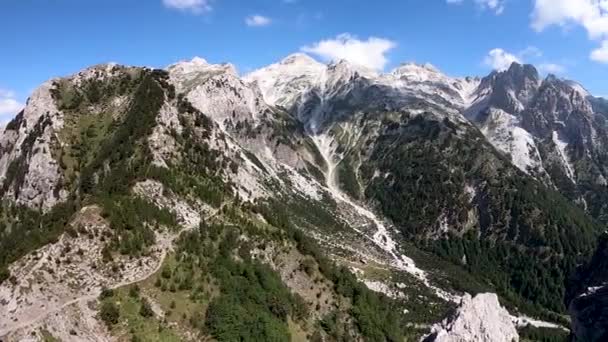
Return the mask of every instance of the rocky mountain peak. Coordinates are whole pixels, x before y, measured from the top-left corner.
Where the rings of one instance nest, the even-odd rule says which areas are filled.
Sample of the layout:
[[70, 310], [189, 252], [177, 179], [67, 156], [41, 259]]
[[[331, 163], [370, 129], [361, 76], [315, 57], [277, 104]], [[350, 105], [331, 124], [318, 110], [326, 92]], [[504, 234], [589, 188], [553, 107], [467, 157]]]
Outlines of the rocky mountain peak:
[[234, 65], [229, 63], [213, 64], [208, 63], [204, 58], [199, 57], [195, 57], [190, 60], [178, 62], [167, 67], [167, 69], [171, 74], [175, 78], [183, 80], [192, 80], [197, 78], [198, 76], [206, 74], [215, 74], [224, 73], [232, 76], [238, 78], [238, 73]]
[[579, 84], [575, 82], [557, 77], [553, 75], [548, 75], [542, 82], [533, 101], [530, 105], [524, 117], [524, 123], [528, 129], [536, 135], [543, 136], [550, 133], [556, 124], [559, 127], [566, 125], [572, 137], [582, 134], [591, 135], [591, 129], [589, 126], [593, 117], [593, 107], [589, 93]]
[[313, 64], [320, 65], [323, 64], [317, 61], [313, 58], [306, 54], [302, 53], [293, 53], [280, 61], [279, 64], [284, 65], [309, 65]]
[[494, 72], [482, 79], [480, 88], [486, 92], [491, 94], [488, 101], [488, 106], [497, 108], [513, 114], [521, 112], [527, 105], [534, 96], [540, 84], [538, 72], [534, 66], [530, 65], [524, 65], [514, 62], [507, 70], [499, 72]]
[[195, 71], [200, 70], [209, 66], [210, 64], [205, 59], [201, 57], [195, 56], [190, 61], [186, 60], [180, 61], [169, 66], [167, 69], [172, 70], [180, 70], [184, 73], [192, 72]]
[[412, 79], [417, 79], [422, 80], [429, 77], [429, 75], [436, 74], [441, 74], [440, 70], [436, 68], [436, 67], [429, 63], [422, 64], [412, 63], [405, 63], [394, 69], [391, 73], [392, 74], [398, 77], [404, 77]]
[[356, 78], [361, 77], [372, 79], [378, 76], [378, 73], [371, 69], [361, 65], [348, 61], [344, 59], [340, 59], [329, 64], [327, 69], [328, 74], [328, 78], [339, 78], [343, 80], [352, 79]]
[[301, 53], [297, 53], [289, 56], [279, 62], [254, 71], [245, 76], [243, 79], [246, 83], [253, 84], [258, 88], [267, 104], [278, 105], [288, 108], [292, 106], [300, 96], [308, 90], [317, 87], [326, 71], [326, 65], [317, 61], [305, 54]]
[[560, 95], [567, 98], [568, 100], [576, 102], [581, 102], [588, 99], [591, 95], [582, 85], [574, 81], [558, 77], [550, 73], [541, 83], [541, 88], [551, 87], [556, 90], [556, 95]]
[[539, 74], [537, 70], [533, 65], [529, 64], [520, 64], [514, 61], [509, 68], [505, 73], [516, 79], [521, 80], [526, 78], [538, 81], [539, 77]]

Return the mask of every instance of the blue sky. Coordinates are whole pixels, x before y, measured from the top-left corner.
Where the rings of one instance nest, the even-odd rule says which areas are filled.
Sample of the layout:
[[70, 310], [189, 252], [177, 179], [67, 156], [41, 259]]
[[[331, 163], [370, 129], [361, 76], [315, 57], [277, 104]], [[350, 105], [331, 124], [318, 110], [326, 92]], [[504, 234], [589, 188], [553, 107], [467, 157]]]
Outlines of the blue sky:
[[495, 68], [501, 68], [514, 60], [535, 64], [543, 73], [552, 72], [579, 81], [596, 95], [608, 95], [608, 19], [608, 0], [392, 0], [380, 1], [346, 0], [6, 0], [0, 0], [0, 29], [3, 34], [0, 57], [0, 119], [13, 115], [36, 86], [49, 78], [71, 74], [87, 66], [105, 62], [162, 67], [180, 60], [200, 56], [213, 63], [232, 62], [243, 73], [279, 60], [291, 53], [304, 50], [321, 60], [344, 58], [378, 69], [389, 70], [403, 61], [430, 62], [451, 76], [485, 75]]

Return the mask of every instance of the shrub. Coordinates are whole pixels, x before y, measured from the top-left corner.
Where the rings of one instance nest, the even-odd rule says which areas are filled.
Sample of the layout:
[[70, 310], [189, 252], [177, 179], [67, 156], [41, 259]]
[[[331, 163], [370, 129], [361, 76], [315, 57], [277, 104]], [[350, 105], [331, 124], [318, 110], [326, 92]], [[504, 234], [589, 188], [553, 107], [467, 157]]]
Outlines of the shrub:
[[102, 304], [100, 311], [100, 317], [103, 322], [109, 327], [113, 325], [118, 323], [120, 317], [120, 313], [118, 308], [115, 303], [110, 301], [107, 301]]
[[155, 316], [154, 315], [154, 311], [153, 311], [149, 302], [147, 298], [142, 298], [139, 314], [143, 317], [147, 318]]

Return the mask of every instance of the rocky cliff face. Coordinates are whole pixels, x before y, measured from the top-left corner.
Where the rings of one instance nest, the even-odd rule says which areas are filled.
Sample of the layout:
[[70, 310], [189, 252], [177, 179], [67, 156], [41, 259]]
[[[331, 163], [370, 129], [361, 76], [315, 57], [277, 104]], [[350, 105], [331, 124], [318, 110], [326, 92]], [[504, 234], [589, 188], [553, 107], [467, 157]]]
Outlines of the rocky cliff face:
[[58, 141], [57, 133], [63, 126], [63, 114], [58, 108], [51, 94], [52, 82], [47, 82], [34, 91], [26, 107], [4, 130], [4, 134], [0, 138], [0, 177], [2, 184], [1, 194], [4, 199], [11, 199], [18, 203], [45, 210], [49, 210], [57, 203], [66, 199], [68, 193], [61, 187], [62, 177], [58, 162], [53, 158], [51, 145]]
[[442, 322], [434, 325], [431, 329], [431, 334], [424, 339], [425, 342], [463, 342], [467, 341], [494, 342], [514, 342], [519, 341], [519, 336], [515, 325], [508, 311], [501, 306], [495, 294], [485, 293], [487, 294], [479, 294], [473, 297], [467, 294], [463, 297], [459, 306]]
[[473, 120], [496, 148], [508, 155], [521, 170], [544, 182], [547, 186], [555, 188], [600, 220], [605, 220], [606, 172], [606, 136], [605, 107], [601, 106], [602, 100], [594, 98], [579, 84], [573, 81], [561, 79], [551, 75], [541, 80], [534, 66], [514, 64], [505, 72], [496, 72], [483, 79], [477, 91], [476, 102], [466, 111], [466, 115]]

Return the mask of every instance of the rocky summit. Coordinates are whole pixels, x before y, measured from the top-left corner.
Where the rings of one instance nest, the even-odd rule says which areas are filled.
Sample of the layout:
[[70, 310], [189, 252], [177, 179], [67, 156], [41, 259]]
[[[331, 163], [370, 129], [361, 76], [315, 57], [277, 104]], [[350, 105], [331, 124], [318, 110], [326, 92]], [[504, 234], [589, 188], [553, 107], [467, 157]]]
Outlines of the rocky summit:
[[300, 52], [242, 76], [232, 64], [211, 64], [199, 57], [160, 69], [112, 64], [94, 65], [73, 75], [49, 80], [33, 91], [24, 109], [1, 130], [0, 148], [0, 341], [527, 341], [603, 341], [606, 335], [604, 276], [606, 237], [598, 240], [608, 219], [607, 101], [591, 96], [580, 83], [550, 75], [542, 78], [534, 66], [517, 64], [483, 77], [453, 78], [429, 64], [404, 64], [385, 74], [340, 59], [326, 65]]

